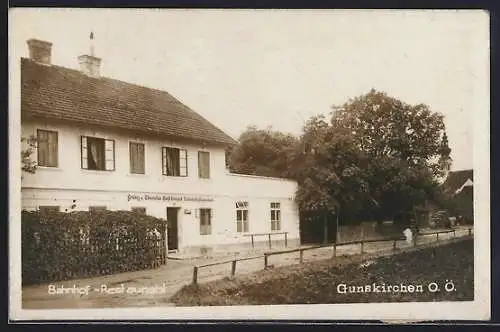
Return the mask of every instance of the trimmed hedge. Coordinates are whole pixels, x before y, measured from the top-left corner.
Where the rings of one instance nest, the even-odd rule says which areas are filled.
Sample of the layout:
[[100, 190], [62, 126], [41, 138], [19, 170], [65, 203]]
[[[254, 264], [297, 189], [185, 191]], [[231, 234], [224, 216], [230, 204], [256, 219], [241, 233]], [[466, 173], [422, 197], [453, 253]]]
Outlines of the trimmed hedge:
[[166, 220], [157, 218], [128, 211], [104, 211], [92, 212], [82, 211], [66, 213], [62, 212], [56, 212], [22, 211], [22, 284], [28, 284], [57, 281], [75, 278], [88, 277], [152, 268], [166, 263], [166, 251], [165, 238]]

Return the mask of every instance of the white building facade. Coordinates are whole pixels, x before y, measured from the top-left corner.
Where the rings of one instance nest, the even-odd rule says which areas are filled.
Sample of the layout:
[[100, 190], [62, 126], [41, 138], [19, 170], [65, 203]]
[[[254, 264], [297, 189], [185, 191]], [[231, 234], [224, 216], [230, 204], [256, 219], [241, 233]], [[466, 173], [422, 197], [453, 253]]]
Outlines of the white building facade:
[[21, 59], [22, 93], [21, 108], [22, 122], [21, 137], [37, 137], [37, 145], [32, 156], [38, 165], [35, 174], [23, 173], [22, 188], [22, 207], [27, 210], [48, 209], [67, 211], [100, 209], [119, 210], [132, 210], [168, 220], [167, 241], [169, 251], [175, 250], [181, 253], [214, 251], [232, 251], [255, 242], [255, 246], [267, 246], [270, 235], [274, 244], [282, 245], [286, 237], [288, 247], [300, 243], [299, 212], [294, 199], [297, 184], [293, 180], [232, 174], [226, 170], [225, 149], [233, 143], [232, 139], [166, 93], [98, 76], [100, 59], [92, 56], [79, 57], [82, 67], [79, 71], [55, 66], [50, 63], [50, 43], [30, 40], [30, 59]]

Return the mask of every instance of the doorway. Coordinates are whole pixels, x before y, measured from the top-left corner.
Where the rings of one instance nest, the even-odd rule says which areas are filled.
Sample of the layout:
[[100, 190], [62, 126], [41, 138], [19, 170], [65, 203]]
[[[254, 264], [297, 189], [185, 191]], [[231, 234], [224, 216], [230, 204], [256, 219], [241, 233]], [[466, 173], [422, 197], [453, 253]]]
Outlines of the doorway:
[[177, 250], [179, 245], [178, 236], [178, 214], [179, 208], [175, 207], [167, 207], [167, 229], [168, 227], [167, 234], [167, 241], [168, 251]]

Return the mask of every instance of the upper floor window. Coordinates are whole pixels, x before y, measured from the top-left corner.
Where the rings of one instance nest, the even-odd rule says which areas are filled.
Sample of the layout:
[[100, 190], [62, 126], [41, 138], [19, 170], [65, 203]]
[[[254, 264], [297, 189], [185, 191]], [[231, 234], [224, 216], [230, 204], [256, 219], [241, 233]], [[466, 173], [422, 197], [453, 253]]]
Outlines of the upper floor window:
[[199, 151], [198, 154], [198, 162], [199, 178], [210, 178], [210, 153], [205, 151]]
[[114, 140], [85, 136], [81, 136], [81, 164], [83, 169], [114, 171], [115, 169], [115, 142]]
[[237, 228], [237, 232], [248, 232], [249, 230], [248, 206], [248, 202], [244, 201], [238, 201], [240, 202], [236, 202], [236, 214]]
[[281, 230], [281, 216], [280, 203], [278, 202], [272, 202], [271, 204], [270, 202], [271, 214], [271, 229], [272, 231], [276, 231]]
[[38, 166], [51, 167], [58, 167], [58, 133], [53, 131], [41, 130], [37, 130], [37, 162]]
[[145, 148], [144, 144], [140, 143], [136, 143], [130, 142], [129, 146], [130, 160], [130, 172], [136, 174], [145, 174]]
[[162, 174], [169, 176], [187, 176], [187, 150], [183, 149], [168, 147], [162, 147]]

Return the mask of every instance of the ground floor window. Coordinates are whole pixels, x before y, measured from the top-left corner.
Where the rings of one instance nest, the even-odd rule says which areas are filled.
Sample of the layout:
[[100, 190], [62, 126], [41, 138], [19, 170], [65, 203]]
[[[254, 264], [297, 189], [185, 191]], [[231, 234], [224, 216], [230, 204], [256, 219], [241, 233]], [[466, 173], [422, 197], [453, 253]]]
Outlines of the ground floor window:
[[237, 228], [237, 232], [248, 232], [249, 230], [248, 206], [248, 202], [244, 201], [238, 201], [240, 202], [236, 202], [236, 214]]
[[106, 206], [90, 206], [89, 208], [89, 212], [94, 212], [105, 211], [107, 209]]
[[58, 212], [60, 211], [60, 207], [58, 206], [39, 206], [39, 212], [44, 213]]
[[143, 215], [146, 215], [146, 208], [144, 207], [132, 207], [131, 210], [132, 212]]
[[273, 202], [270, 204], [271, 212], [271, 230], [273, 231], [277, 231], [281, 230], [281, 216], [280, 203], [278, 202]]
[[210, 235], [211, 233], [211, 209], [206, 208], [202, 208], [199, 210], [200, 228], [200, 235]]

